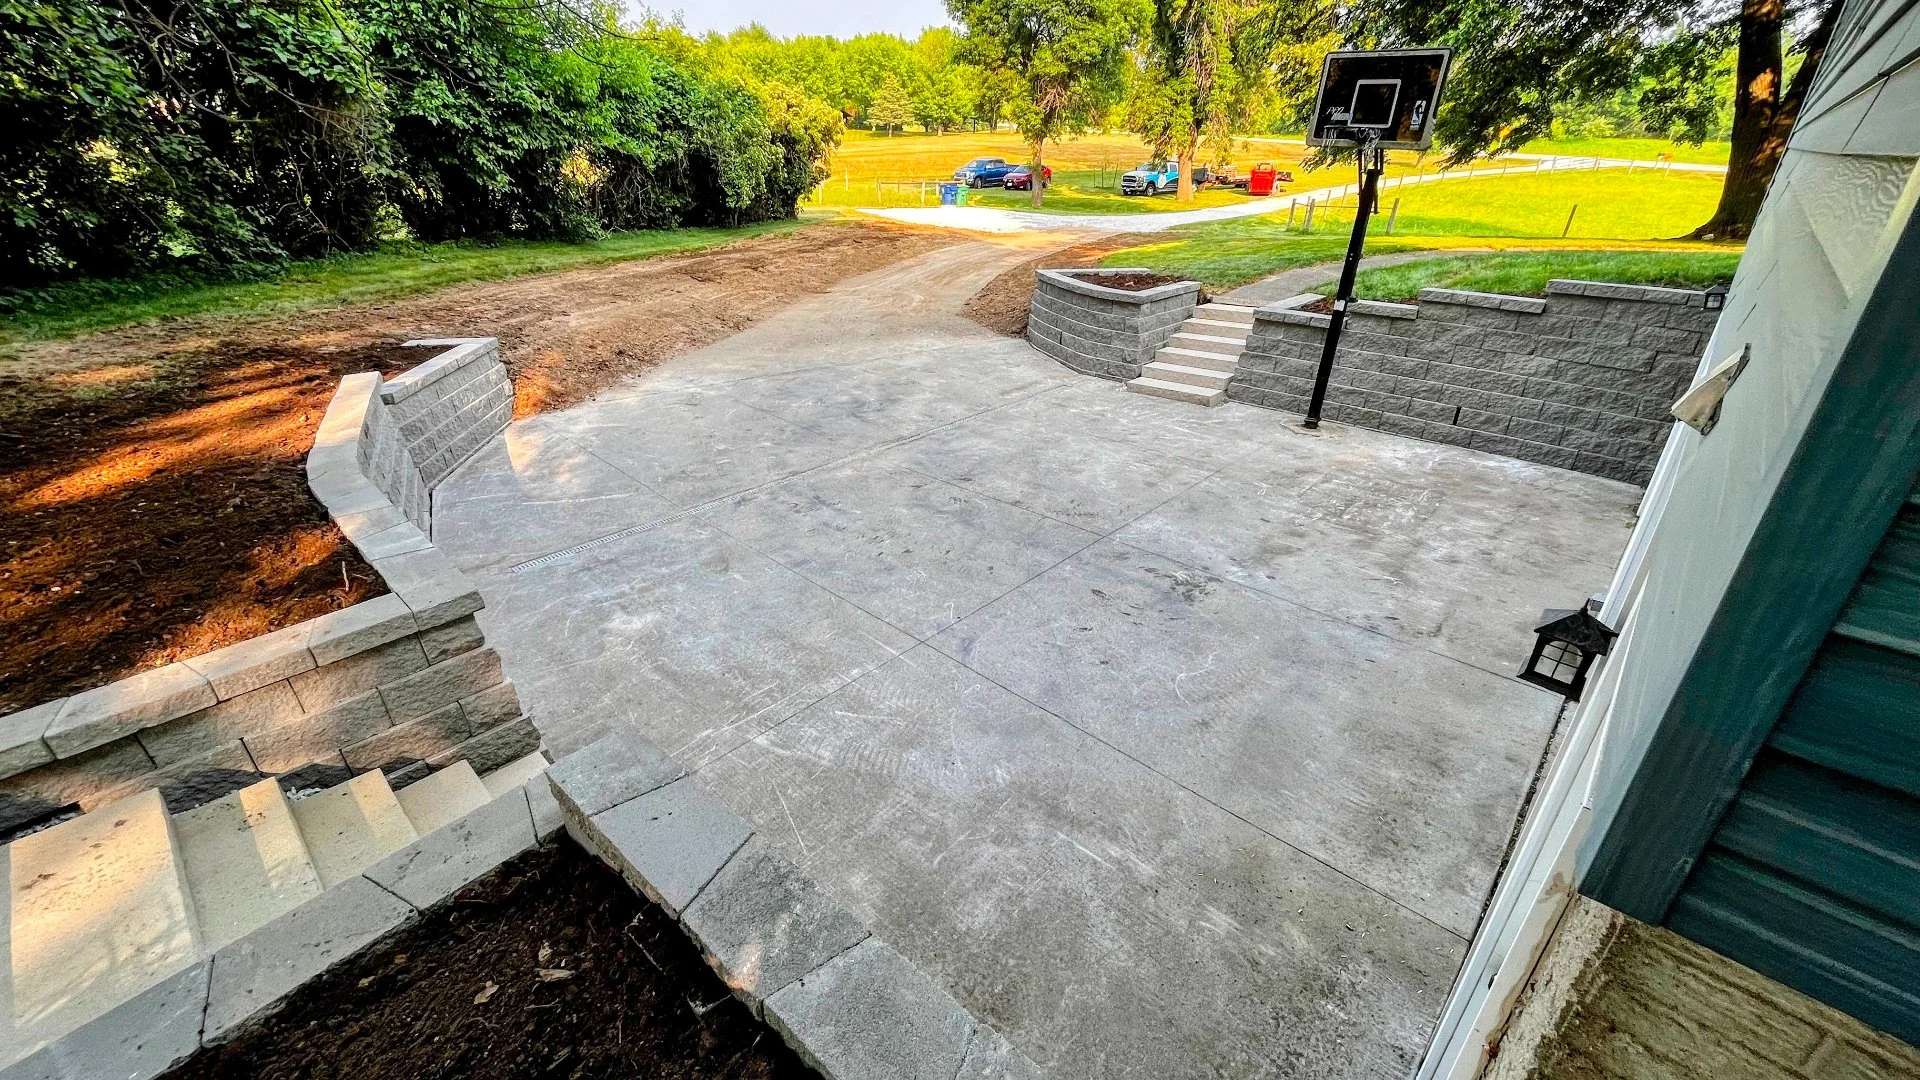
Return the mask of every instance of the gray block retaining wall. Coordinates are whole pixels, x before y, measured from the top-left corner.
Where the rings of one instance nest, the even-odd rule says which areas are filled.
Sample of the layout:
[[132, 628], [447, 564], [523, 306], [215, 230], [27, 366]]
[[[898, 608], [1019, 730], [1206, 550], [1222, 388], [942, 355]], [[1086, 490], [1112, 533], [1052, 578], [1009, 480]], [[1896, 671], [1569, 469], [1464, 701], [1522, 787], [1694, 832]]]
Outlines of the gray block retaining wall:
[[[171, 795], [227, 770], [278, 774], [318, 761], [361, 770], [384, 767], [399, 786], [462, 758], [483, 772], [533, 752], [540, 739], [473, 616], [483, 602], [468, 580], [432, 544], [426, 533], [432, 485], [505, 427], [512, 394], [493, 339], [421, 342], [453, 348], [390, 384], [371, 372], [346, 377], [328, 408], [307, 463], [310, 485], [337, 524], [385, 582], [390, 593], [299, 624], [0, 718], [0, 826], [75, 802], [85, 811], [154, 786]], [[430, 481], [413, 462], [435, 463]]]
[[1192, 314], [1199, 303], [1201, 288], [1198, 282], [1179, 282], [1137, 292], [1099, 285], [1099, 279], [1116, 275], [1154, 273], [1144, 268], [1099, 269], [1039, 270], [1030, 309], [1027, 336], [1032, 346], [1081, 373], [1123, 381], [1139, 377], [1143, 368]]
[[[1426, 288], [1415, 306], [1358, 301], [1349, 309], [1323, 415], [1330, 420], [1486, 451], [1644, 485], [1673, 424], [1669, 408], [1689, 387], [1717, 318], [1695, 291], [1556, 279], [1544, 299]], [[1330, 317], [1296, 310], [1319, 297], [1308, 295], [1261, 309], [1227, 393], [1232, 400], [1304, 413]]]

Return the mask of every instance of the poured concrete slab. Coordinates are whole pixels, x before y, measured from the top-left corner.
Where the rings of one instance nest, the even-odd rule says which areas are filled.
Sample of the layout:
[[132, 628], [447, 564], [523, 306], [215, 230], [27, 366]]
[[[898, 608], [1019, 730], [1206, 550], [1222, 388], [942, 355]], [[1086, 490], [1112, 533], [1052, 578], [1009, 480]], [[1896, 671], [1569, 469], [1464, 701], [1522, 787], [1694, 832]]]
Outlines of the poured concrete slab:
[[1314, 1060], [1306, 1076], [1389, 1076], [1407, 1072], [1464, 949], [1462, 940], [1382, 894], [1334, 870], [924, 645], [702, 771], [701, 777], [828, 890], [1055, 1077], [1255, 1076], [1265, 1062]]
[[[1550, 725], [1555, 698], [1509, 677], [1525, 656], [1527, 608], [1570, 604], [1605, 585], [1639, 493], [1610, 481], [1335, 425], [1308, 437], [1291, 416], [1234, 404], [1200, 410], [1069, 373], [1017, 340], [990, 335], [957, 314], [967, 295], [1032, 252], [968, 243], [845, 284], [571, 409], [515, 424], [582, 448], [688, 513], [658, 518], [524, 567], [506, 499], [463, 518], [459, 476], [436, 495], [489, 603], [479, 618], [557, 755], [619, 730], [655, 740], [856, 916], [1053, 1077], [1405, 1076], [1432, 1024]], [[513, 469], [559, 469], [562, 457], [529, 457]], [[563, 483], [528, 475], [516, 489], [535, 494]]]

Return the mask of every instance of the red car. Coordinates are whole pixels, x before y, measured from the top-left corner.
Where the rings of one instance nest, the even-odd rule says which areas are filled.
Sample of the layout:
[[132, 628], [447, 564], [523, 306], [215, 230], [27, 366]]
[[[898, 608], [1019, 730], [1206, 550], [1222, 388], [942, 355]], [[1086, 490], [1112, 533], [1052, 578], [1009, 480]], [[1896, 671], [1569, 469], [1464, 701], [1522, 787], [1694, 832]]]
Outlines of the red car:
[[[1007, 173], [1004, 179], [1004, 188], [1012, 190], [1031, 190], [1033, 175], [1032, 166], [1022, 165], [1016, 167]], [[1042, 171], [1043, 178], [1042, 183], [1043, 188], [1051, 185], [1052, 170], [1050, 166], [1045, 166]]]

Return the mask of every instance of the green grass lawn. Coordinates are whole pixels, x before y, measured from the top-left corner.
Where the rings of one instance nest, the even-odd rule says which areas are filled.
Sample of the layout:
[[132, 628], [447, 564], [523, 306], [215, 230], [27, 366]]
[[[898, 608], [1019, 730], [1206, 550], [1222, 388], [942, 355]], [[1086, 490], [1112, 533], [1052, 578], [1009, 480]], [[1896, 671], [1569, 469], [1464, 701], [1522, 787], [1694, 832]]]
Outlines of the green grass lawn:
[[1676, 162], [1726, 165], [1729, 159], [1731, 143], [1724, 141], [1710, 141], [1694, 146], [1657, 139], [1637, 138], [1596, 138], [1592, 139], [1542, 139], [1528, 143], [1521, 150], [1526, 153], [1600, 157], [1651, 161], [1661, 154], [1669, 154]]
[[[1383, 205], [1402, 200], [1394, 234], [1386, 236], [1384, 217], [1375, 217], [1367, 247], [1368, 254], [1455, 247], [1596, 249], [1609, 247], [1709, 252], [1735, 261], [1737, 248], [1660, 239], [1683, 234], [1709, 215], [1718, 197], [1720, 178], [1695, 174], [1672, 174], [1608, 169], [1445, 181], [1386, 191]], [[1170, 229], [1163, 240], [1108, 255], [1101, 263], [1108, 266], [1141, 265], [1226, 288], [1288, 269], [1339, 260], [1352, 224], [1352, 210], [1322, 206], [1311, 234], [1303, 232], [1304, 213], [1288, 229], [1284, 213]], [[1569, 240], [1559, 236], [1574, 203], [1580, 205]]]
[[485, 245], [464, 242], [440, 244], [394, 243], [368, 253], [292, 262], [257, 280], [200, 283], [161, 279], [77, 283], [12, 298], [9, 314], [0, 319], [0, 345], [27, 340], [66, 336], [171, 317], [248, 315], [394, 299], [449, 285], [695, 251], [742, 239], [805, 227], [806, 221], [778, 221], [731, 229], [711, 228], [624, 232], [591, 242], [507, 241]]
[[[1379, 300], [1411, 300], [1428, 287], [1520, 295], [1544, 295], [1548, 281], [1563, 278], [1696, 289], [1731, 280], [1740, 258], [1740, 251], [1623, 251], [1559, 250], [1551, 251], [1517, 251], [1440, 258], [1365, 271], [1356, 277], [1355, 296]], [[1332, 284], [1312, 290], [1331, 295]]]

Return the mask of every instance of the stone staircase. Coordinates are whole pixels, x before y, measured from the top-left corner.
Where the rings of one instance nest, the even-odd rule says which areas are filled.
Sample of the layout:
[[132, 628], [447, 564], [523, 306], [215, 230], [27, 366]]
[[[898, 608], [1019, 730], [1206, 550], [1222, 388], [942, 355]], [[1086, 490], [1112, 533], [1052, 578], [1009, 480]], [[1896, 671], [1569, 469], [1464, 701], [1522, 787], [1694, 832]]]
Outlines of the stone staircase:
[[481, 777], [463, 760], [395, 791], [380, 770], [368, 771], [323, 788], [300, 787], [314, 767], [256, 782], [196, 806], [170, 814], [160, 790], [146, 790], [0, 847], [0, 1076], [11, 1077], [13, 1063], [107, 1013], [221, 949], [541, 774], [549, 763], [538, 751]]
[[1234, 373], [1252, 327], [1254, 308], [1215, 302], [1200, 305], [1151, 362], [1142, 367], [1142, 375], [1127, 384], [1130, 391], [1212, 407], [1226, 400], [1226, 386]]

